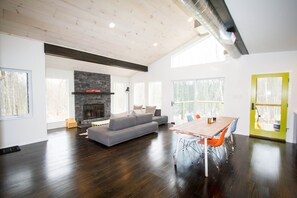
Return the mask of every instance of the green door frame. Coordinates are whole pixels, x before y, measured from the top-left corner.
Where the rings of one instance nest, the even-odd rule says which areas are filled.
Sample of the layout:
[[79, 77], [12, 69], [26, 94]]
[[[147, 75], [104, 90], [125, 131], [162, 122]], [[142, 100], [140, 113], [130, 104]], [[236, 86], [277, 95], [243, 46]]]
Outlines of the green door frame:
[[[252, 75], [252, 86], [251, 95], [250, 126], [250, 134], [255, 136], [259, 136], [269, 138], [282, 140], [286, 140], [287, 122], [287, 118], [288, 98], [288, 91], [289, 73], [276, 73], [274, 74], [266, 74]], [[281, 107], [281, 114], [280, 127], [280, 131], [278, 132], [267, 131], [259, 129], [255, 129], [255, 118], [256, 108], [252, 109], [252, 103], [256, 104], [257, 83], [257, 78], [268, 78], [271, 77], [282, 77], [282, 86]]]

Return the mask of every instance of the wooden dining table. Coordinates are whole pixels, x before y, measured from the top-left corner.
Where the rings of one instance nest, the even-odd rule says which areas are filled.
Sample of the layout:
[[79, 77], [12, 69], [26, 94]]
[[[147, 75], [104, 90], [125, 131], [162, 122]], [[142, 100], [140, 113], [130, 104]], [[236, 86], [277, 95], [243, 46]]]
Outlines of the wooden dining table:
[[204, 143], [205, 173], [205, 177], [208, 177], [208, 150], [207, 139], [211, 139], [212, 138], [221, 132], [224, 128], [228, 127], [233, 120], [235, 118], [231, 117], [217, 117], [215, 122], [214, 122], [210, 124], [208, 122], [208, 118], [202, 118], [195, 120], [171, 127], [170, 130], [174, 131], [178, 133], [187, 134], [195, 136], [199, 136], [204, 139]]

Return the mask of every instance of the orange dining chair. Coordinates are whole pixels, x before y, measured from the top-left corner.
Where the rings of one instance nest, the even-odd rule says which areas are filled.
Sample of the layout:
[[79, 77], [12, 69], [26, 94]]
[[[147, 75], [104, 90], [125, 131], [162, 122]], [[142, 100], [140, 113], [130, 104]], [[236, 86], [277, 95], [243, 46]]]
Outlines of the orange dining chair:
[[198, 114], [196, 114], [195, 117], [197, 119], [201, 118], [202, 117]]
[[[220, 138], [215, 138], [209, 139], [207, 140], [208, 148], [208, 152], [212, 153], [215, 158], [213, 158], [213, 159], [215, 163], [217, 168], [219, 169], [219, 161], [221, 158], [219, 154], [218, 148], [223, 147], [226, 153], [227, 153], [226, 146], [222, 143], [224, 143], [225, 135], [228, 130], [229, 127], [226, 127], [221, 133], [219, 137]], [[198, 143], [199, 145], [203, 145], [204, 144], [204, 140], [202, 138]]]

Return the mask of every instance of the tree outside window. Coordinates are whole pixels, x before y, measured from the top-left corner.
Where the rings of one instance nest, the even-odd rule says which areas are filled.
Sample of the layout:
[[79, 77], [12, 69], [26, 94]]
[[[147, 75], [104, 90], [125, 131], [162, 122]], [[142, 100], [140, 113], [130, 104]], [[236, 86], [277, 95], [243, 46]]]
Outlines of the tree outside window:
[[224, 78], [218, 78], [214, 79], [205, 79], [191, 80], [175, 81], [173, 82], [174, 92], [174, 120], [185, 120], [186, 116], [189, 114], [195, 115], [198, 114], [201, 116], [218, 116], [222, 115], [223, 111], [224, 97]]
[[29, 100], [30, 80], [31, 74], [29, 71], [12, 69], [0, 69], [0, 88], [1, 92], [0, 101], [0, 119], [13, 118], [17, 118], [27, 116], [30, 114]]

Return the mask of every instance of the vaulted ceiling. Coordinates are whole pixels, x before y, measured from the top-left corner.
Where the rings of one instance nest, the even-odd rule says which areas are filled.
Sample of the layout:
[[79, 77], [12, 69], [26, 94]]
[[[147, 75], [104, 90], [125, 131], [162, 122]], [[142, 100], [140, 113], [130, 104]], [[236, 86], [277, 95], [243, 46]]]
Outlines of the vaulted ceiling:
[[[59, 45], [104, 56], [117, 59], [145, 65], [149, 65], [182, 44], [198, 36], [192, 23], [187, 22], [189, 16], [172, 0], [65, 0], [0, 0], [0, 7], [1, 11], [0, 20], [0, 30], [3, 32], [44, 41], [48, 43]], [[111, 21], [115, 24], [115, 28], [108, 28]], [[158, 43], [158, 46], [153, 46], [154, 43]]]
[[[188, 22], [189, 14], [185, 12], [178, 0], [0, 0], [0, 32], [27, 37], [62, 46], [139, 64], [148, 65], [187, 42], [199, 36], [193, 28], [193, 22]], [[250, 54], [283, 51], [297, 50], [297, 11], [297, 0], [217, 0], [225, 2], [247, 49]], [[113, 29], [108, 27], [111, 22], [116, 23]], [[50, 62], [54, 62], [53, 58], [49, 58]], [[131, 75], [131, 72], [127, 71], [126, 75]], [[153, 43], [159, 43], [155, 48]], [[209, 0], [215, 3], [216, 0]]]

